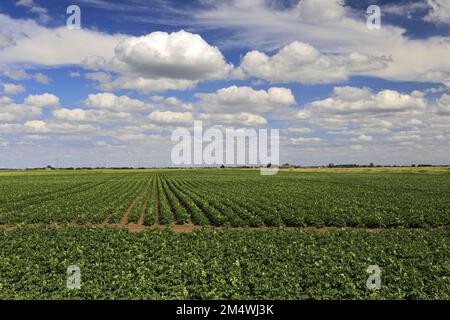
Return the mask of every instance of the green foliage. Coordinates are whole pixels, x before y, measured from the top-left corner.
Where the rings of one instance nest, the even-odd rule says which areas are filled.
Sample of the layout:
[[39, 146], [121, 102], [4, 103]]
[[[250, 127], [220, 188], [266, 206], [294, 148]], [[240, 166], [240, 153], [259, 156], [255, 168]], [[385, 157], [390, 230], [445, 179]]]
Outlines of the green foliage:
[[[113, 213], [112, 222], [120, 222], [125, 212], [132, 206], [128, 221], [137, 223], [149, 192], [152, 189], [144, 218], [148, 226], [158, 219], [158, 223], [169, 225], [173, 222], [183, 224], [191, 222], [202, 225], [242, 227], [279, 226], [303, 227], [308, 226], [362, 227], [375, 228], [391, 227], [423, 228], [438, 226], [450, 226], [450, 200], [448, 193], [450, 186], [450, 174], [406, 173], [299, 173], [281, 172], [275, 176], [260, 176], [257, 171], [232, 170], [171, 170], [165, 171], [100, 173], [62, 174], [2, 176], [0, 180], [0, 224], [56, 222], [100, 223]], [[141, 194], [135, 205], [131, 206], [139, 194]]]
[[[11, 232], [0, 232], [2, 247], [0, 251], [0, 298], [29, 299], [41, 298], [64, 299], [72, 298], [95, 299], [113, 298], [118, 299], [351, 299], [450, 299], [450, 267], [448, 257], [450, 246], [450, 234], [448, 229], [423, 231], [390, 230], [379, 233], [338, 231], [325, 233], [297, 231], [222, 231], [218, 232], [204, 231], [176, 235], [170, 231], [148, 230], [142, 233], [133, 233], [120, 229], [52, 229], [23, 227]], [[81, 290], [66, 290], [66, 268], [74, 264], [81, 268]], [[375, 264], [381, 268], [381, 290], [369, 290], [366, 286], [368, 266]]]
[[[257, 170], [207, 170], [125, 171], [59, 172], [0, 175], [0, 225], [9, 225], [0, 227], [0, 299], [67, 298], [98, 299], [102, 298], [162, 299], [450, 299], [450, 266], [448, 254], [450, 243], [450, 175], [446, 173], [354, 173], [280, 172], [275, 176], [260, 176]], [[138, 223], [143, 212], [144, 225], [167, 225], [192, 223], [204, 226], [244, 227], [243, 231], [202, 229], [189, 233], [176, 234], [168, 230], [148, 229], [141, 233], [130, 233], [126, 229], [90, 227], [89, 224], [129, 222]], [[66, 290], [66, 268], [74, 263], [82, 270], [82, 290]], [[298, 230], [286, 230], [285, 226], [292, 227], [342, 227], [379, 228], [387, 230], [310, 232]], [[378, 265], [382, 271], [382, 289], [373, 291], [366, 287], [368, 265]], [[50, 227], [52, 222], [87, 224], [84, 228]], [[264, 231], [247, 230], [246, 227], [265, 227], [279, 227]]]

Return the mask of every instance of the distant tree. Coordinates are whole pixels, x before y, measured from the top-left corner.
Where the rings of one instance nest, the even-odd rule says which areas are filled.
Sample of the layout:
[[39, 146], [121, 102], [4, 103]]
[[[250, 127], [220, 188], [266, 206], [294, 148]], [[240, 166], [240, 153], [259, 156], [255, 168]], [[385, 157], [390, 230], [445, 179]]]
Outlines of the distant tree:
[[219, 167], [221, 168], [225, 168], [224, 164], [223, 164]]
[[267, 168], [271, 168], [272, 164], [270, 163], [268, 163], [266, 167]]
[[370, 165], [370, 167], [374, 167], [374, 163], [370, 163], [369, 167]]

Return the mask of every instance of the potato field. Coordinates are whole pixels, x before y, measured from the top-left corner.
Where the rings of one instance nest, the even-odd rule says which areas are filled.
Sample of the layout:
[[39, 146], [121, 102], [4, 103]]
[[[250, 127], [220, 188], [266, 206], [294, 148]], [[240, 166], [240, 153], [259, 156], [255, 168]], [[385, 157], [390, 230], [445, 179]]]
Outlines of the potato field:
[[[0, 298], [105, 299], [388, 299], [450, 299], [450, 176], [449, 172], [309, 172], [282, 171], [273, 176], [261, 176], [257, 170], [210, 169], [186, 170], [150, 170], [24, 171], [0, 173]], [[66, 286], [66, 268], [74, 264], [81, 270], [81, 288], [73, 291]], [[367, 287], [367, 267], [377, 265], [381, 271], [381, 286], [374, 290]]]

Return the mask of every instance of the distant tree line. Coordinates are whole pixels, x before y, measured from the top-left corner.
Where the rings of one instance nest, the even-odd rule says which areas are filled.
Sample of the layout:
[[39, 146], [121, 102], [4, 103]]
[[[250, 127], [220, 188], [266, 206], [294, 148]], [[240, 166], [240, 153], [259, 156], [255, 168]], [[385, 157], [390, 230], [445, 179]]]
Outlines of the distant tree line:
[[[254, 166], [228, 166], [222, 165], [218, 167], [213, 166], [203, 167], [155, 167], [130, 167], [126, 166], [110, 167], [62, 167], [56, 168], [50, 165], [43, 167], [27, 168], [24, 170], [133, 170], [156, 169], [215, 169], [219, 168], [224, 169], [256, 169], [264, 167], [270, 168], [273, 165], [270, 163], [266, 165]], [[327, 165], [305, 166], [293, 164], [285, 163], [278, 167], [281, 168], [327, 168], [350, 168], [391, 167], [450, 167], [450, 165], [438, 165], [424, 164], [398, 165], [375, 165], [374, 163], [359, 165], [361, 164], [338, 164], [330, 163]], [[0, 171], [22, 170], [23, 169], [7, 168], [0, 168]]]

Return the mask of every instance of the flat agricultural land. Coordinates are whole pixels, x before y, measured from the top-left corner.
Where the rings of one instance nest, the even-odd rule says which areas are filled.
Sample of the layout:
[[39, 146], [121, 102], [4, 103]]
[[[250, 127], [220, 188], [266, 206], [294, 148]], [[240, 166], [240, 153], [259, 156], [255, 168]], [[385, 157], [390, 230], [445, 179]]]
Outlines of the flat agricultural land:
[[[286, 169], [273, 176], [261, 176], [257, 170], [207, 169], [187, 170], [0, 171], [0, 298], [102, 299], [106, 298], [157, 299], [330, 299], [450, 299], [450, 174], [448, 168], [360, 168], [354, 169]], [[82, 283], [80, 290], [70, 290], [66, 287], [67, 269], [71, 264], [80, 267]], [[366, 285], [369, 275], [366, 271], [371, 264], [381, 268], [381, 289], [370, 290]]]

